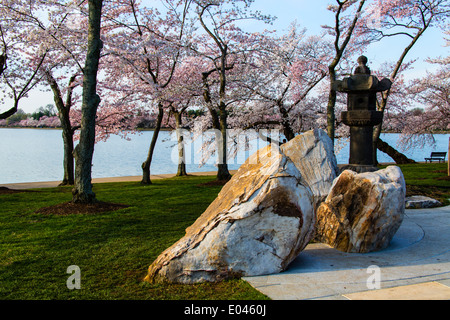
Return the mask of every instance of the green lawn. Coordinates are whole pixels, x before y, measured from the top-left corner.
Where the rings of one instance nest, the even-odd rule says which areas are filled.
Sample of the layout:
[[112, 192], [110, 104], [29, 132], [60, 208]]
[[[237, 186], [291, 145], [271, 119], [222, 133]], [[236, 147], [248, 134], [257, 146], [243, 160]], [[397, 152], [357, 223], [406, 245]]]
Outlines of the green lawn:
[[399, 165], [404, 175], [407, 186], [407, 196], [418, 195], [425, 195], [436, 199], [445, 205], [450, 205], [450, 180], [448, 177], [447, 169], [448, 163], [419, 163], [413, 164]]
[[[242, 280], [226, 281], [218, 284], [178, 285], [150, 284], [142, 281], [149, 266], [159, 254], [183, 236], [186, 227], [190, 226], [215, 198], [220, 190], [221, 186], [201, 186], [215, 177], [187, 177], [153, 181], [153, 185], [144, 187], [137, 183], [115, 183], [94, 185], [98, 200], [125, 204], [130, 207], [118, 211], [93, 214], [61, 215], [35, 213], [38, 209], [66, 202], [71, 199], [71, 187], [36, 190], [32, 192], [10, 194], [0, 194], [0, 299], [91, 299], [102, 300], [107, 299], [134, 300], [138, 299], [199, 300], [211, 299], [220, 300], [254, 300], [267, 298]], [[450, 180], [446, 178], [446, 164], [417, 164], [401, 166], [407, 183], [408, 194], [424, 194], [438, 199], [448, 206], [450, 197]], [[81, 290], [68, 290], [66, 282], [70, 275], [66, 269], [72, 265], [77, 265], [81, 271]]]
[[[149, 266], [159, 254], [183, 236], [185, 231], [218, 195], [220, 187], [200, 186], [214, 177], [189, 177], [154, 181], [153, 185], [144, 187], [137, 183], [98, 184], [94, 187], [99, 200], [126, 204], [130, 207], [118, 211], [93, 214], [61, 215], [56, 214], [48, 215], [34, 213], [37, 209], [71, 200], [71, 187], [40, 189], [35, 192], [0, 195], [0, 299], [122, 299], [171, 299], [227, 299], [267, 299], [243, 280], [235, 280], [214, 284], [188, 285], [154, 285], [142, 281]], [[70, 275], [66, 273], [70, 265], [78, 265], [81, 271], [81, 290], [68, 290], [66, 282]]]

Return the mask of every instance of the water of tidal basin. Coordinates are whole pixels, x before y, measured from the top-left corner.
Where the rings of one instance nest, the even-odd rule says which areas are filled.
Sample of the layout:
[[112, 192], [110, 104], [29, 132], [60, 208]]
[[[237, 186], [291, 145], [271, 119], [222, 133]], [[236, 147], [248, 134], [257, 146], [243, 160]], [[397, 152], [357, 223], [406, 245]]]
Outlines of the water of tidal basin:
[[[63, 144], [60, 130], [0, 128], [0, 184], [25, 182], [58, 181], [63, 178]], [[141, 165], [146, 158], [153, 131], [146, 131], [139, 134], [131, 135], [129, 141], [117, 136], [112, 136], [105, 142], [96, 143], [94, 155], [92, 173], [93, 178], [129, 176], [138, 176], [142, 174]], [[175, 138], [167, 130], [160, 133], [153, 158], [151, 169], [151, 174], [164, 174], [177, 173], [177, 150]], [[406, 151], [407, 156], [417, 161], [422, 161], [433, 151], [448, 151], [449, 134], [435, 135], [437, 144]], [[216, 171], [215, 159], [211, 159], [208, 163], [201, 167], [199, 166], [200, 152], [200, 142], [191, 144], [187, 151], [187, 172], [199, 172]], [[266, 146], [264, 141], [254, 141], [251, 150], [240, 152], [235, 159], [229, 161], [229, 170], [237, 170], [248, 156], [261, 147]], [[348, 144], [336, 155], [338, 164], [347, 163], [349, 151]], [[382, 139], [395, 147], [399, 134], [383, 134]], [[389, 156], [379, 152], [378, 156], [379, 162], [394, 162]]]

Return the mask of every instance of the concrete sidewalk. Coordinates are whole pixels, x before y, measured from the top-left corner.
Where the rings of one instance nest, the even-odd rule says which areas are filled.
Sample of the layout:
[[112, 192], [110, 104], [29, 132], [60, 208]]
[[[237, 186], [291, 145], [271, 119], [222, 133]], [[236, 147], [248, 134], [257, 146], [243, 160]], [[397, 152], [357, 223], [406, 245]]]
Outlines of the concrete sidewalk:
[[[10, 189], [21, 190], [39, 188], [50, 188], [57, 187], [62, 181], [46, 181], [44, 182], [36, 182], [20, 183], [0, 184], [0, 187], [6, 187]], [[92, 181], [93, 184], [99, 183], [122, 182], [138, 182], [142, 180], [142, 176], [121, 176], [123, 177], [100, 178], [93, 178]], [[151, 175], [151, 179], [153, 180], [171, 178], [175, 176], [175, 174], [161, 174], [159, 175]], [[196, 176], [213, 176], [217, 175], [217, 172], [196, 172], [189, 175]], [[230, 171], [232, 174], [236, 171]]]
[[[310, 244], [305, 249], [290, 266], [288, 270], [280, 274], [245, 278], [253, 287], [275, 300], [358, 300], [362, 299], [377, 300], [430, 300], [434, 299], [443, 300], [450, 300], [450, 206], [441, 208], [406, 210], [406, 216], [400, 228], [388, 248], [379, 252], [364, 254], [356, 254], [344, 253], [324, 244]], [[368, 286], [376, 273], [374, 270], [378, 270], [380, 277], [380, 289], [370, 290]], [[373, 266], [379, 269], [368, 269]]]

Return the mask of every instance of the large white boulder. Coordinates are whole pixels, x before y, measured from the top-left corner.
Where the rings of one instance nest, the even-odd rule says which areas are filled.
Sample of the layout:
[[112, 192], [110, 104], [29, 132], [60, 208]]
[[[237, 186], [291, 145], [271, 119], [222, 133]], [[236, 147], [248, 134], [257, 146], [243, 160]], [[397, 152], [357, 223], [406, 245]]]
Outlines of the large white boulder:
[[252, 155], [224, 187], [216, 199], [190, 228], [186, 229], [186, 235], [176, 243], [161, 254], [149, 268], [146, 281], [165, 281], [183, 283], [214, 282], [233, 277], [250, 276], [278, 273], [285, 270], [310, 241], [314, 233], [315, 218], [312, 192], [305, 182], [301, 174], [290, 158], [281, 153], [277, 147], [269, 146]]
[[324, 130], [316, 129], [304, 133], [297, 136], [292, 140], [281, 146], [282, 151], [294, 164], [300, 172], [304, 181], [311, 189], [315, 198], [315, 206], [319, 205], [327, 196], [335, 178], [339, 175], [339, 171], [334, 153], [332, 142]]

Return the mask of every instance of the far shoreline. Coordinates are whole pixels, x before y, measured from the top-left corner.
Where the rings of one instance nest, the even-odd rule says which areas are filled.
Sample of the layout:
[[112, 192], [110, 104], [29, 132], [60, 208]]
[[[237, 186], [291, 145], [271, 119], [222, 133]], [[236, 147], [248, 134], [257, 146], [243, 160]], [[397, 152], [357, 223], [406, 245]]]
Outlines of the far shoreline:
[[[62, 128], [60, 127], [34, 127], [6, 126], [0, 126], [0, 129], [29, 129], [50, 130], [62, 130]], [[154, 131], [157, 129], [153, 128], [140, 128], [138, 129], [128, 130], [124, 130], [124, 132], [129, 132], [133, 131], [140, 132], [150, 131]], [[380, 133], [385, 134], [403, 134], [400, 132], [398, 132], [390, 130], [384, 130]], [[442, 130], [444, 131], [440, 131], [429, 133], [427, 134], [450, 134], [450, 130]], [[173, 128], [161, 128], [160, 131], [174, 131], [177, 129]]]
[[[48, 130], [62, 130], [62, 128], [60, 127], [29, 127], [11, 126], [12, 127], [6, 126], [0, 126], [0, 129], [29, 129]], [[146, 131], [155, 131], [155, 129], [153, 128], [143, 128], [145, 129], [140, 129], [128, 130], [131, 131], [141, 132]], [[173, 131], [176, 129], [168, 128], [161, 128], [160, 131]]]

